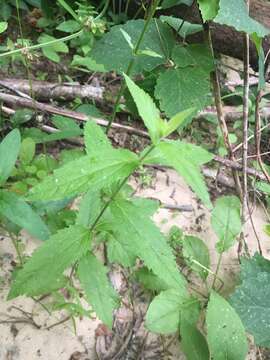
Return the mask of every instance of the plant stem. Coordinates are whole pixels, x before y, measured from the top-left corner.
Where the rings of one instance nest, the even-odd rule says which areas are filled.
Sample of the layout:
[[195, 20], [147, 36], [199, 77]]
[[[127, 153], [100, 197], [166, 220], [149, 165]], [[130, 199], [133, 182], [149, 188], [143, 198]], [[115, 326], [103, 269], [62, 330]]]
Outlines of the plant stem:
[[[211, 74], [211, 79], [213, 87], [213, 94], [215, 101], [216, 108], [219, 124], [223, 137], [224, 144], [229, 154], [230, 159], [234, 161], [234, 156], [233, 149], [230, 142], [229, 138], [229, 134], [224, 114], [221, 97], [221, 92], [218, 72], [216, 64], [214, 66], [214, 70]], [[208, 22], [203, 24], [206, 36], [207, 42], [213, 58], [214, 64], [215, 62], [214, 52], [210, 28]], [[239, 176], [238, 172], [233, 170], [232, 172], [234, 179], [236, 187], [237, 192], [242, 201], [242, 190]]]
[[35, 50], [48, 46], [55, 44], [59, 42], [65, 42], [73, 39], [78, 37], [83, 33], [84, 29], [81, 29], [81, 30], [75, 33], [62, 38], [57, 39], [43, 43], [34, 45], [28, 47], [28, 46], [18, 49], [9, 51], [2, 54], [0, 54], [0, 58], [13, 55], [18, 53], [22, 53]]
[[[144, 27], [136, 44], [133, 53], [134, 57], [130, 60], [126, 73], [129, 77], [130, 75], [132, 70], [136, 59], [137, 54], [143, 40], [145, 34], [147, 30], [154, 15], [159, 4], [160, 0], [155, 0], [151, 11], [150, 11], [148, 16], [145, 22]], [[113, 110], [113, 112], [108, 124], [106, 131], [106, 133], [108, 133], [111, 127], [112, 122], [114, 122], [117, 112], [119, 104], [125, 90], [126, 86], [125, 82], [122, 80], [121, 86], [119, 91], [117, 97]]]
[[[124, 178], [112, 195], [108, 201], [105, 204], [101, 210], [95, 221], [91, 227], [90, 230], [92, 232], [105, 212], [111, 203], [115, 198], [122, 188], [127, 182], [132, 174], [130, 174], [125, 178]], [[139, 162], [136, 168], [133, 172], [139, 168], [142, 164], [143, 161], [155, 147], [155, 145], [151, 145], [148, 150], [139, 160]]]

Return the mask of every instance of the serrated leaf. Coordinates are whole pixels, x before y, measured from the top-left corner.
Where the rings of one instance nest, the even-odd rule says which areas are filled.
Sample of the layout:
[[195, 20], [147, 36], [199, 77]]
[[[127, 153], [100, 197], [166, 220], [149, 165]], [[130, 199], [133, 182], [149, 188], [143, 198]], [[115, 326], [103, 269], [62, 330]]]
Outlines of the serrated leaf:
[[240, 216], [241, 206], [240, 201], [237, 197], [233, 196], [223, 196], [218, 199], [213, 210], [211, 220], [212, 226], [219, 239], [218, 243], [216, 244], [216, 248], [219, 253], [221, 253], [229, 249], [234, 243], [242, 228], [241, 221], [241, 214]]
[[172, 16], [161, 16], [160, 19], [161, 21], [165, 22], [169, 25], [176, 31], [177, 31], [180, 36], [184, 38], [190, 35], [203, 31], [203, 26], [198, 24], [193, 24], [183, 20], [184, 19], [174, 17]]
[[38, 42], [43, 45], [42, 50], [43, 54], [51, 60], [57, 63], [60, 61], [60, 57], [59, 57], [58, 53], [68, 53], [69, 49], [67, 45], [62, 41], [58, 41], [52, 44], [47, 45], [47, 44], [58, 39], [55, 38], [47, 34], [43, 34], [38, 38]]
[[118, 307], [119, 303], [117, 294], [110, 283], [107, 274], [108, 270], [92, 253], [88, 253], [79, 261], [78, 270], [78, 275], [84, 291], [86, 295], [87, 299], [92, 306], [100, 320], [110, 328], [112, 328], [113, 320], [113, 311]]
[[20, 150], [21, 142], [20, 131], [19, 133], [18, 129], [15, 129], [9, 133], [2, 141], [0, 144], [0, 185], [4, 183], [7, 180], [11, 173], [14, 167]]
[[83, 57], [79, 55], [74, 55], [71, 65], [72, 66], [82, 66], [86, 68], [90, 71], [102, 72], [106, 72], [106, 70], [102, 64], [97, 64], [92, 58], [87, 56], [85, 57]]
[[149, 131], [150, 136], [153, 142], [156, 143], [162, 134], [161, 122], [160, 113], [154, 102], [150, 96], [143, 90], [139, 87], [126, 75], [124, 75], [128, 88], [136, 104], [139, 113], [144, 122], [145, 125]]
[[113, 202], [110, 207], [113, 218], [112, 226], [114, 227], [115, 236], [123, 246], [129, 248], [132, 253], [137, 254], [144, 262], [147, 267], [151, 270], [170, 287], [176, 288], [181, 292], [185, 292], [185, 287], [186, 283], [185, 279], [180, 273], [178, 269], [171, 249], [167, 243], [165, 238], [153, 222], [149, 218], [145, 216], [143, 209], [127, 201], [119, 199], [119, 200]]
[[270, 290], [269, 286], [270, 276], [270, 261], [257, 254], [252, 259], [242, 259], [241, 266], [241, 276], [242, 282], [236, 289], [230, 300], [231, 304], [240, 317], [246, 329], [254, 338], [256, 345], [270, 348], [270, 335], [269, 331], [270, 323]]
[[20, 197], [13, 193], [5, 191], [0, 191], [0, 213], [7, 218], [13, 223], [17, 225], [21, 228], [27, 230], [31, 235], [36, 237], [41, 240], [47, 240], [50, 234], [49, 230], [38, 214]]
[[92, 121], [88, 121], [84, 129], [84, 139], [87, 153], [91, 156], [92, 153], [101, 152], [104, 150], [111, 150], [113, 149], [111, 144], [104, 132], [102, 131], [101, 127]]
[[98, 216], [101, 210], [101, 206], [102, 204], [100, 194], [99, 192], [93, 192], [91, 188], [83, 197], [80, 203], [80, 206], [76, 222], [77, 223], [86, 227], [91, 227], [94, 223]]
[[170, 289], [162, 292], [157, 296], [154, 299], [149, 306], [146, 316], [146, 327], [151, 331], [156, 333], [167, 334], [176, 332], [179, 326], [180, 316], [180, 312], [181, 308], [187, 299], [187, 293], [185, 292], [182, 293], [174, 289]]
[[184, 111], [180, 112], [172, 117], [166, 125], [165, 128], [162, 133], [163, 137], [166, 137], [172, 133], [179, 128], [183, 128], [185, 124], [186, 119], [190, 117], [191, 115], [196, 113], [196, 109], [192, 108]]
[[128, 247], [124, 247], [117, 239], [112, 236], [111, 236], [109, 240], [107, 242], [107, 255], [110, 262], [110, 263], [114, 263], [119, 264], [125, 267], [131, 267], [135, 265], [136, 259], [136, 255], [132, 253]]
[[11, 299], [21, 295], [35, 296], [50, 292], [63, 286], [65, 283], [63, 276], [63, 271], [69, 267], [74, 262], [80, 259], [88, 251], [90, 241], [89, 236], [89, 230], [81, 226], [76, 225], [59, 231], [34, 252], [32, 256], [18, 273], [13, 281], [8, 298]]
[[251, 18], [248, 13], [248, 9], [245, 0], [238, 0], [237, 2], [234, 0], [219, 0], [219, 9], [218, 14], [215, 18], [214, 21], [221, 24], [233, 27], [237, 30], [243, 32], [250, 34], [256, 33], [259, 37], [263, 37], [269, 34], [269, 30], [262, 25], [258, 22]]
[[[201, 69], [205, 72], [205, 76], [209, 78], [209, 74], [214, 68], [214, 63], [210, 49], [204, 44], [192, 44], [187, 46], [180, 45], [176, 45], [173, 50], [172, 55], [172, 59], [178, 67], [182, 68], [189, 67], [196, 67]], [[192, 70], [191, 68], [188, 69]]]
[[202, 164], [202, 159], [209, 161], [213, 157], [203, 149], [198, 147], [190, 146], [184, 143], [172, 141], [168, 142], [163, 142], [158, 145], [158, 149], [168, 165], [172, 166], [184, 179], [186, 182], [203, 202], [207, 207], [212, 208], [212, 206], [209, 195], [208, 190], [206, 186], [202, 175], [198, 166]]
[[210, 355], [207, 343], [205, 338], [195, 325], [190, 324], [188, 320], [181, 318], [180, 327], [181, 344], [181, 348], [185, 354], [187, 360], [209, 360]]
[[96, 191], [105, 186], [109, 187], [112, 184], [130, 175], [138, 165], [138, 159], [136, 155], [126, 150], [105, 150], [101, 153], [97, 153], [90, 156], [84, 156], [76, 160], [72, 161], [60, 168], [55, 170], [53, 175], [47, 177], [39, 184], [33, 187], [30, 192], [29, 197], [30, 200], [59, 200], [69, 196], [74, 196], [78, 194], [83, 193], [89, 190]]
[[208, 305], [206, 317], [207, 331], [207, 338], [210, 351], [213, 360], [245, 360], [248, 350], [247, 341], [243, 324], [235, 311], [225, 299], [213, 291], [212, 291]]
[[[193, 68], [185, 67], [187, 68], [170, 69], [160, 74], [157, 83], [155, 90], [155, 96], [160, 102], [160, 106], [165, 112], [168, 117], [172, 117], [180, 111], [193, 107], [194, 107], [198, 110], [203, 109], [210, 101], [210, 82], [208, 77], [205, 77], [205, 72], [200, 68]], [[189, 123], [187, 122], [185, 126]]]
[[22, 141], [19, 155], [19, 159], [22, 163], [22, 164], [26, 165], [30, 164], [33, 159], [35, 155], [35, 143], [32, 138], [26, 138]]
[[[203, 241], [197, 237], [193, 236], [185, 236], [182, 242], [183, 250], [183, 255], [185, 259], [185, 260], [191, 269], [203, 278], [205, 279], [207, 277], [208, 273], [207, 271], [203, 269], [200, 265], [196, 264], [197, 263], [201, 264], [205, 268], [209, 269], [210, 265], [210, 260], [209, 251], [207, 247]], [[195, 259], [196, 263], [194, 261]]]
[[199, 6], [204, 22], [211, 20], [215, 18], [218, 12], [219, 8], [219, 0], [198, 0]]
[[[98, 64], [103, 64], [107, 71], [116, 71], [119, 73], [126, 72], [129, 64], [132, 59], [134, 59], [134, 65], [132, 69], [132, 74], [137, 74], [142, 72], [143, 70], [150, 71], [159, 65], [165, 63], [170, 53], [173, 42], [173, 37], [171, 31], [167, 25], [158, 20], [152, 20], [145, 34], [139, 50], [150, 50], [162, 57], [151, 57], [144, 55], [136, 56], [128, 43], [122, 34], [121, 29], [129, 36], [132, 44], [136, 44], [143, 30], [145, 24], [144, 20], [131, 20], [122, 25], [113, 26], [109, 32], [103, 36], [100, 40], [96, 42], [90, 55], [93, 60]], [[165, 47], [166, 54], [164, 54], [164, 45]], [[165, 39], [161, 42], [159, 39]]]

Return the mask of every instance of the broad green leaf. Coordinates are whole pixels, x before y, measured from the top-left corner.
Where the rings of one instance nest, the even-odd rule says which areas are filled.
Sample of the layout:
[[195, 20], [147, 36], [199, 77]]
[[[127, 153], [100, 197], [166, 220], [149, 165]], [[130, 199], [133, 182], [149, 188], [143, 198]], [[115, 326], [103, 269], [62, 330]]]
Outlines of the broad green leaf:
[[[160, 102], [160, 106], [165, 112], [168, 117], [172, 117], [181, 111], [194, 107], [198, 111], [204, 108], [210, 103], [210, 85], [209, 78], [205, 76], [205, 72], [200, 68], [191, 68], [187, 67], [185, 68], [169, 69], [159, 75], [159, 76], [155, 90], [155, 96]], [[192, 118], [184, 124], [186, 126], [192, 119]]]
[[61, 23], [61, 24], [57, 26], [57, 30], [69, 33], [73, 33], [79, 31], [81, 27], [80, 23], [74, 20], [68, 20]]
[[207, 338], [210, 351], [213, 360], [245, 360], [248, 350], [247, 341], [243, 324], [235, 311], [225, 299], [213, 291], [212, 291], [208, 305], [206, 317], [207, 331]]
[[160, 20], [166, 23], [172, 27], [175, 31], [177, 31], [180, 36], [184, 38], [190, 35], [203, 31], [203, 26], [198, 24], [193, 24], [183, 20], [184, 19], [174, 17], [172, 16], [162, 16], [161, 15]]
[[212, 214], [211, 220], [212, 226], [219, 239], [218, 243], [216, 244], [216, 248], [219, 253], [221, 253], [229, 249], [235, 242], [237, 237], [241, 231], [241, 216], [240, 214], [241, 210], [241, 206], [240, 201], [237, 197], [233, 196], [223, 196], [218, 199], [215, 204]]
[[269, 34], [269, 30], [249, 16], [247, 6], [245, 0], [219, 0], [219, 9], [218, 14], [215, 18], [214, 21], [221, 24], [233, 27], [237, 30], [243, 32], [250, 34], [256, 33], [259, 37], [263, 37]]
[[[183, 249], [183, 255], [185, 259], [185, 260], [191, 269], [198, 274], [203, 278], [207, 278], [208, 272], [202, 268], [205, 267], [209, 269], [210, 265], [210, 260], [209, 251], [207, 247], [203, 241], [197, 237], [193, 236], [185, 236], [182, 243]], [[201, 264], [203, 267], [199, 265], [197, 263]]]
[[33, 159], [35, 155], [35, 143], [32, 138], [26, 138], [22, 141], [19, 155], [19, 159], [22, 163], [22, 164], [26, 165], [30, 164]]
[[60, 62], [60, 58], [58, 54], [59, 53], [68, 53], [69, 49], [67, 45], [62, 41], [58, 41], [52, 44], [47, 45], [47, 43], [57, 40], [57, 39], [50, 35], [46, 34], [42, 34], [38, 39], [38, 42], [43, 45], [42, 47], [42, 51], [44, 55], [45, 56], [49, 59], [57, 63]]
[[0, 146], [0, 185], [4, 183], [7, 180], [11, 173], [14, 167], [20, 150], [21, 142], [20, 132], [16, 129], [12, 131], [1, 141]]
[[35, 296], [47, 293], [60, 288], [65, 284], [63, 276], [63, 271], [83, 256], [89, 248], [90, 242], [89, 230], [81, 226], [76, 225], [59, 231], [34, 252], [32, 256], [23, 267], [16, 275], [15, 279], [12, 284], [8, 298], [11, 299], [21, 295]]
[[162, 121], [160, 117], [160, 113], [151, 97], [143, 90], [139, 87], [126, 75], [124, 75], [128, 88], [136, 104], [139, 113], [143, 120], [145, 125], [149, 131], [150, 137], [155, 144], [159, 139], [162, 134], [162, 126], [161, 128]]
[[44, 179], [41, 183], [31, 189], [29, 196], [29, 200], [59, 200], [69, 196], [74, 196], [92, 189], [93, 192], [99, 190], [106, 185], [108, 187], [112, 184], [130, 175], [138, 165], [138, 159], [136, 155], [126, 150], [108, 150], [101, 153], [96, 153], [90, 156], [84, 156], [76, 160], [72, 161], [60, 168], [55, 170], [53, 174]]
[[[173, 50], [172, 58], [177, 68], [167, 70], [159, 75], [159, 76], [155, 90], [155, 97], [160, 100], [160, 106], [165, 112], [168, 117], [172, 117], [179, 112], [194, 107], [196, 112], [204, 108], [211, 101], [210, 80], [210, 73], [213, 68], [213, 60], [209, 50], [205, 45], [195, 44], [194, 45], [182, 46], [176, 45]], [[182, 127], [187, 125], [191, 121], [192, 117], [190, 116], [183, 125]]]
[[8, 26], [8, 23], [6, 22], [0, 22], [0, 34], [4, 32], [4, 30], [5, 32]]
[[124, 247], [115, 237], [111, 236], [107, 242], [107, 253], [110, 263], [114, 263], [122, 265], [124, 267], [131, 267], [135, 265], [136, 259], [136, 255], [132, 253], [128, 247]]
[[167, 290], [168, 288], [167, 284], [162, 280], [158, 277], [151, 271], [145, 267], [143, 267], [138, 270], [135, 275], [136, 276], [136, 280], [140, 282], [146, 290], [147, 289], [153, 291], [160, 291]]
[[21, 228], [27, 230], [31, 235], [36, 237], [42, 240], [47, 240], [50, 234], [48, 228], [37, 213], [20, 197], [13, 193], [5, 191], [0, 191], [0, 213], [7, 218], [13, 223], [17, 225]]
[[107, 72], [102, 64], [98, 64], [90, 57], [83, 57], [79, 55], [74, 55], [73, 60], [71, 64], [71, 66], [75, 67], [78, 66], [82, 66], [86, 68], [90, 71], [103, 72]]
[[170, 141], [172, 142], [163, 142], [158, 145], [158, 149], [168, 165], [172, 166], [184, 179], [186, 182], [203, 202], [207, 207], [212, 208], [212, 205], [209, 196], [208, 190], [206, 186], [202, 175], [200, 171], [199, 165], [201, 165], [201, 159], [204, 158], [208, 161], [213, 157], [203, 149], [198, 147], [190, 147], [189, 149], [189, 144], [185, 144], [180, 142]]
[[205, 338], [195, 325], [191, 324], [187, 319], [181, 317], [180, 325], [181, 347], [186, 356], [186, 360], [209, 360], [210, 356], [208, 347], [207, 342]]
[[218, 12], [219, 8], [219, 0], [198, 0], [200, 11], [202, 15], [204, 22], [211, 20], [215, 18]]
[[170, 287], [176, 288], [182, 293], [186, 292], [185, 287], [186, 283], [185, 279], [180, 273], [178, 269], [171, 249], [166, 240], [157, 227], [144, 213], [143, 209], [127, 201], [119, 199], [119, 200], [113, 202], [110, 207], [112, 213], [113, 219], [112, 225], [115, 236], [124, 247], [129, 248], [132, 253], [137, 254], [144, 262], [147, 267]]
[[188, 297], [187, 293], [182, 293], [178, 291], [173, 289], [169, 289], [162, 292], [157, 296], [154, 299], [149, 306], [146, 317], [146, 326], [150, 331], [163, 334], [168, 334], [176, 332], [179, 326], [180, 316], [180, 311], [182, 306], [184, 306], [185, 301], [187, 301]]
[[92, 306], [96, 313], [99, 319], [110, 328], [112, 328], [113, 322], [113, 311], [119, 306], [118, 300], [118, 296], [110, 283], [107, 274], [108, 270], [92, 253], [88, 253], [80, 259], [78, 269], [78, 275], [81, 283], [86, 295], [87, 299]]
[[93, 192], [91, 188], [84, 196], [81, 201], [77, 218], [77, 223], [82, 225], [86, 227], [91, 227], [94, 223], [98, 216], [101, 210], [101, 204], [102, 206], [100, 194], [99, 192]]
[[242, 321], [246, 329], [254, 338], [256, 345], [270, 348], [270, 335], [269, 331], [270, 323], [270, 289], [269, 285], [270, 279], [270, 261], [257, 254], [253, 258], [249, 259], [243, 258], [241, 264], [241, 276], [242, 282], [236, 289], [230, 300], [231, 304], [238, 314]]
[[60, 130], [66, 131], [64, 130], [73, 131], [78, 134], [80, 135], [82, 131], [80, 127], [76, 122], [76, 121], [71, 119], [64, 116], [56, 115], [54, 115], [51, 120], [54, 125]]
[[90, 155], [97, 152], [103, 152], [101, 151], [106, 150], [108, 151], [113, 149], [107, 137], [101, 128], [101, 127], [92, 121], [88, 121], [84, 129], [84, 139], [87, 153]]
[[164, 138], [165, 137], [166, 137], [172, 133], [180, 127], [182, 128], [185, 123], [186, 119], [195, 112], [196, 112], [194, 108], [192, 108], [181, 112], [172, 117], [166, 125], [165, 129], [162, 134]]
[[121, 28], [129, 36], [132, 44], [136, 44], [143, 30], [145, 22], [141, 20], [131, 20], [122, 25], [113, 26], [109, 32], [96, 42], [90, 55], [93, 60], [98, 64], [103, 64], [107, 71], [116, 71], [119, 73], [126, 72], [129, 64], [132, 59], [134, 60], [134, 65], [132, 69], [132, 74], [142, 73], [143, 70], [150, 71], [159, 65], [165, 63], [170, 54], [173, 43], [173, 37], [170, 28], [159, 20], [152, 20], [145, 34], [139, 50], [149, 50], [161, 56], [162, 57], [150, 57], [147, 55], [135, 55], [133, 51], [121, 32]]

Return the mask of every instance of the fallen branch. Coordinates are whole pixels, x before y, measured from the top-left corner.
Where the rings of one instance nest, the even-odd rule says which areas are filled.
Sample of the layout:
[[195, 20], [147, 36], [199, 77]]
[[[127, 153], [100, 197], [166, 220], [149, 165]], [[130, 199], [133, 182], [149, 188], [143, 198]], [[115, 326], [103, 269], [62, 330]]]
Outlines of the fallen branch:
[[64, 83], [64, 84], [53, 83], [42, 81], [31, 80], [31, 84], [28, 80], [20, 79], [2, 79], [0, 82], [0, 86], [10, 89], [12, 91], [17, 91], [25, 93], [35, 98], [40, 100], [59, 99], [63, 98], [66, 100], [70, 100], [74, 99], [78, 97], [84, 99], [103, 100], [104, 87], [96, 87], [89, 85], [84, 85]]
[[[73, 111], [63, 109], [50, 105], [38, 102], [30, 99], [4, 93], [0, 93], [0, 101], [7, 103], [10, 106], [20, 107], [24, 107], [49, 113], [59, 115], [70, 118], [80, 121], [84, 121], [85, 122], [91, 120], [95, 121], [96, 123], [102, 126], [107, 127], [109, 122], [106, 120], [93, 117], [90, 117], [85, 114]], [[132, 134], [147, 138], [149, 138], [148, 133], [142, 130], [134, 128], [129, 126], [123, 125], [116, 123], [112, 123], [112, 128], [125, 131]]]

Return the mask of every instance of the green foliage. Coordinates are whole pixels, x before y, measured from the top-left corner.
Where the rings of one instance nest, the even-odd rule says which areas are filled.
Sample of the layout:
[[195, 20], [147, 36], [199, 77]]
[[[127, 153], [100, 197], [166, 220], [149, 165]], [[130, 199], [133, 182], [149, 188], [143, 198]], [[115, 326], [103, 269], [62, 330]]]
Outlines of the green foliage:
[[130, 249], [130, 251], [140, 257], [148, 268], [152, 270], [154, 274], [164, 281], [169, 286], [184, 292], [186, 282], [183, 276], [179, 273], [171, 250], [167, 243], [165, 238], [154, 224], [144, 212], [143, 207], [134, 206], [131, 202], [124, 200], [113, 201], [110, 207], [113, 217], [113, 228], [119, 242]]
[[13, 223], [17, 225], [21, 228], [26, 230], [32, 235], [42, 240], [47, 240], [50, 234], [48, 228], [41, 219], [23, 199], [14, 193], [9, 192], [5, 191], [0, 191], [0, 214], [7, 218]]
[[241, 219], [240, 212], [241, 206], [240, 202], [238, 198], [234, 196], [223, 196], [217, 200], [213, 211], [211, 220], [213, 228], [217, 235], [219, 240], [216, 246], [217, 252], [221, 253], [229, 249], [235, 242], [237, 237], [241, 231]]
[[219, 8], [219, 1], [221, 0], [198, 0], [199, 6], [204, 22], [205, 22], [209, 20], [213, 20], [216, 16], [218, 12]]
[[270, 348], [270, 338], [269, 333], [270, 319], [269, 315], [270, 301], [270, 291], [269, 287], [270, 275], [270, 261], [255, 253], [254, 258], [248, 259], [243, 258], [241, 264], [241, 284], [236, 289], [230, 300], [230, 302], [240, 317], [247, 331], [248, 332], [253, 335], [256, 345]]
[[4, 30], [5, 32], [8, 26], [8, 23], [6, 22], [0, 22], [0, 34], [4, 32]]
[[101, 38], [101, 40], [97, 41], [92, 50], [91, 57], [96, 63], [104, 65], [107, 72], [113, 70], [119, 73], [123, 72], [127, 72], [129, 62], [134, 59], [134, 65], [131, 73], [136, 74], [140, 73], [144, 70], [150, 71], [159, 65], [165, 63], [171, 51], [173, 43], [173, 39], [171, 31], [166, 24], [159, 21], [152, 21], [144, 36], [140, 49], [150, 51], [153, 53], [160, 55], [160, 57], [141, 54], [140, 55], [134, 54], [132, 50], [121, 32], [121, 28], [130, 37], [132, 44], [136, 44], [144, 27], [144, 20], [129, 20], [126, 24], [113, 26], [110, 31]]
[[52, 36], [47, 34], [43, 34], [38, 38], [38, 42], [42, 45], [42, 49], [43, 55], [52, 61], [58, 63], [60, 62], [60, 57], [57, 53], [68, 53], [69, 49], [67, 45], [62, 41], [58, 41], [53, 43], [53, 44], [48, 45], [46, 44], [56, 40], [57, 39]]
[[0, 185], [4, 183], [7, 180], [11, 173], [15, 165], [20, 149], [21, 144], [21, 140], [19, 131], [16, 129], [12, 131], [1, 141], [0, 146]]
[[214, 360], [245, 360], [248, 350], [247, 342], [244, 328], [240, 319], [235, 311], [225, 299], [216, 293], [212, 291], [207, 309], [206, 319], [207, 329], [207, 339], [211, 355]]
[[161, 108], [165, 111], [166, 115], [171, 117], [180, 111], [182, 111], [188, 108], [195, 108], [196, 112], [202, 109], [210, 102], [210, 79], [209, 75], [213, 68], [213, 60], [209, 50], [206, 46], [197, 44], [193, 45], [183, 46], [176, 45], [173, 50], [172, 55], [172, 59], [175, 65], [175, 68], [166, 70], [166, 71], [160, 74], [155, 91], [156, 98], [159, 99]]
[[181, 347], [185, 354], [187, 360], [209, 360], [209, 356], [210, 356], [207, 342], [205, 338], [195, 325], [190, 323], [188, 318], [181, 318], [180, 326], [181, 342]]
[[184, 4], [188, 6], [192, 5], [193, 0], [163, 0], [162, 4], [162, 8], [165, 9], [175, 6], [179, 5]]
[[161, 15], [160, 20], [166, 23], [171, 26], [174, 30], [178, 32], [179, 35], [183, 38], [185, 38], [190, 35], [203, 31], [203, 29], [202, 25], [197, 24], [193, 24], [183, 20], [184, 19], [174, 17], [172, 16], [162, 16]]
[[269, 34], [269, 30], [262, 25], [256, 21], [249, 17], [247, 6], [244, 0], [239, 0], [236, 2], [233, 0], [219, 0], [219, 10], [217, 15], [214, 20], [215, 22], [226, 25], [234, 27], [236, 30], [250, 34], [256, 33], [258, 37], [263, 37]]
[[44, 294], [58, 289], [64, 286], [66, 281], [63, 275], [63, 271], [86, 254], [89, 248], [90, 239], [88, 230], [81, 226], [77, 225], [62, 230], [53, 236], [34, 252], [31, 258], [27, 261], [22, 270], [17, 273], [13, 282], [9, 295], [9, 299], [22, 295], [34, 296]]
[[112, 328], [113, 318], [113, 312], [118, 306], [118, 298], [117, 294], [110, 283], [107, 275], [108, 269], [99, 261], [96, 258], [93, 254], [88, 253], [80, 259], [78, 269], [78, 275], [87, 298], [89, 302], [93, 307], [99, 318], [101, 320], [110, 328]]

